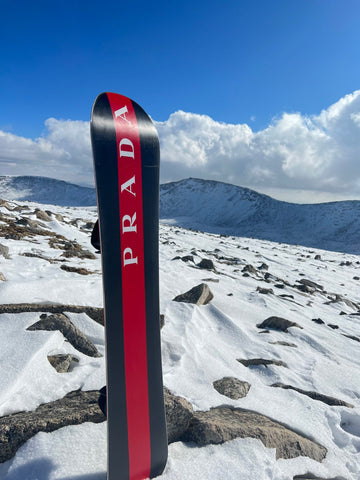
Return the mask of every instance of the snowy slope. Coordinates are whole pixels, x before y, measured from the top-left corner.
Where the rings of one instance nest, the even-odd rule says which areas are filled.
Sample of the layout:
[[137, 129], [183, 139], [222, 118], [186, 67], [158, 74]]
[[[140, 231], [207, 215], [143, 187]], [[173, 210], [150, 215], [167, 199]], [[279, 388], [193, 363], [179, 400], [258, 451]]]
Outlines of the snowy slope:
[[349, 201], [307, 205], [289, 203], [276, 200], [270, 197], [245, 188], [219, 182], [196, 179], [189, 179], [162, 185], [161, 192], [161, 219], [174, 219], [174, 223], [189, 228], [198, 229], [210, 232], [244, 236], [280, 242], [359, 254], [360, 250], [360, 201]]
[[[347, 480], [360, 480], [360, 339], [359, 294], [360, 256], [233, 236], [229, 237], [192, 231], [162, 223], [160, 230], [160, 273], [161, 311], [165, 316], [162, 340], [164, 383], [172, 391], [190, 401], [196, 411], [225, 404], [248, 409], [264, 414], [325, 446], [329, 452], [322, 463], [303, 457], [276, 460], [275, 452], [254, 439], [237, 439], [220, 445], [203, 447], [178, 442], [170, 445], [168, 466], [160, 479], [173, 480], [291, 480], [296, 475], [311, 473], [325, 479], [341, 477]], [[2, 333], [0, 337], [0, 416], [21, 410], [32, 410], [42, 403], [62, 398], [65, 393], [80, 388], [87, 390], [101, 388], [105, 382], [104, 359], [80, 356], [80, 364], [67, 374], [57, 374], [45, 357], [50, 353], [73, 353], [73, 347], [57, 332], [27, 332], [26, 327], [39, 319], [39, 313], [0, 314]], [[39, 235], [29, 238], [0, 238], [0, 243], [9, 248], [9, 259], [0, 256], [0, 271], [7, 281], [0, 281], [1, 303], [43, 302], [56, 303], [102, 306], [100, 259], [66, 258], [66, 265], [86, 268], [91, 274], [86, 276], [61, 270], [62, 250], [50, 247], [48, 236]], [[87, 424], [65, 427], [53, 433], [39, 433], [19, 449], [15, 457], [0, 466], [0, 480], [106, 480], [106, 424]], [[96, 218], [96, 208], [63, 208], [50, 206], [43, 207], [53, 212], [52, 220], [46, 223], [46, 228], [89, 249], [89, 232], [84, 226]], [[233, 376], [252, 385], [248, 395], [240, 400], [232, 400], [215, 391], [212, 383], [225, 376]], [[174, 302], [172, 298], [205, 281], [214, 293], [214, 299], [206, 307]], [[100, 352], [104, 351], [103, 329], [84, 314], [69, 314], [72, 321], [90, 337]], [[341, 399], [355, 407], [331, 406], [294, 391], [270, 386], [278, 382]], [[298, 324], [285, 332], [271, 330], [266, 334], [256, 326], [270, 316], [280, 316]], [[11, 212], [6, 206], [0, 206], [0, 235], [10, 217], [15, 216], [37, 220], [34, 211], [40, 205], [25, 203], [29, 210]], [[260, 358], [281, 360], [288, 366], [246, 367], [238, 362], [238, 359]], [[202, 258], [213, 259], [217, 272], [202, 270], [197, 266]], [[303, 291], [298, 288], [304, 278], [323, 287]], [[195, 262], [185, 262], [178, 258], [192, 254]], [[11, 209], [22, 204], [18, 202], [9, 204]], [[273, 290], [264, 294], [257, 287]], [[255, 267], [246, 274], [245, 265]], [[312, 319], [322, 319], [322, 325]]]
[[83, 187], [63, 181], [46, 177], [32, 176], [0, 176], [0, 198], [11, 200], [23, 200], [32, 201], [44, 204], [51, 204], [65, 206], [87, 206], [96, 205], [95, 191], [93, 188]]

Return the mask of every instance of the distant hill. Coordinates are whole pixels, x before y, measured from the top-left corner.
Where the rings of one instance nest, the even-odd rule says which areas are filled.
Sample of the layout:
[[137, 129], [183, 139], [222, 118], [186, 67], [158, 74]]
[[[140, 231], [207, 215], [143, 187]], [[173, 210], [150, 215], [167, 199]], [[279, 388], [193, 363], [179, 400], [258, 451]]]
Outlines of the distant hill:
[[[297, 244], [310, 247], [356, 254], [360, 254], [360, 201], [347, 201], [302, 205], [279, 201], [249, 189], [220, 182], [190, 178], [161, 185], [160, 190], [160, 217], [163, 221], [172, 222], [177, 225], [209, 232], [249, 237], [291, 244]], [[44, 177], [14, 177], [0, 177], [0, 198], [8, 200], [26, 200], [35, 202], [65, 206], [96, 206], [95, 189], [79, 186], [62, 181]]]
[[91, 206], [96, 205], [96, 197], [94, 188], [83, 187], [63, 181], [46, 177], [34, 176], [0, 176], [0, 198], [8, 200], [12, 200], [29, 201], [46, 204], [51, 204], [63, 206]]
[[266, 195], [260, 194], [252, 190], [220, 182], [196, 179], [189, 179], [165, 184], [161, 186], [161, 219], [174, 219], [174, 223], [182, 226], [217, 233], [249, 237], [279, 242], [350, 253], [360, 254], [360, 201], [346, 201], [317, 204], [294, 204], [276, 200]]

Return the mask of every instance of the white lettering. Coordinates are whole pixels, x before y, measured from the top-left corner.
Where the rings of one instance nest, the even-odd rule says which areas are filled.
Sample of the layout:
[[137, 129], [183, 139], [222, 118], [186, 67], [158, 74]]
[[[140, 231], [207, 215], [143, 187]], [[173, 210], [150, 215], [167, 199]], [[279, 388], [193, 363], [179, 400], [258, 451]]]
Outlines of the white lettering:
[[127, 106], [125, 106], [115, 111], [115, 116], [116, 118], [120, 118], [128, 123], [132, 123], [125, 117], [126, 113], [128, 113]]
[[[133, 232], [137, 232], [137, 226], [135, 225], [133, 225], [136, 220], [136, 211], [132, 217], [129, 216], [131, 215], [125, 215], [122, 219], [122, 233]], [[125, 222], [129, 222], [129, 225], [125, 226]]]
[[133, 257], [133, 253], [131, 248], [126, 248], [123, 253], [123, 259], [124, 267], [130, 264], [137, 264], [138, 262], [138, 257]]
[[[119, 146], [120, 157], [122, 157], [122, 156], [134, 158], [134, 148], [133, 144], [129, 139], [125, 138], [120, 141]], [[122, 146], [123, 148], [125, 146], [130, 147], [130, 150], [122, 150]]]
[[132, 184], [135, 184], [135, 174], [132, 178], [123, 184], [121, 186], [121, 194], [125, 190], [130, 193], [134, 196], [136, 196], [136, 193], [132, 191]]

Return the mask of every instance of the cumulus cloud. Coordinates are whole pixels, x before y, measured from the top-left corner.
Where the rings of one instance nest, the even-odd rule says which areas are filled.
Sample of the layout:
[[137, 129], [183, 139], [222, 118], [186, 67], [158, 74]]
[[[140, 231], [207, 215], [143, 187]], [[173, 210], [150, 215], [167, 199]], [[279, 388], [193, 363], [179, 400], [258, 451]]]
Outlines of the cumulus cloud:
[[[316, 195], [320, 200], [334, 198], [360, 198], [360, 90], [348, 95], [315, 116], [309, 116], [298, 113], [284, 113], [276, 119], [264, 130], [255, 133], [247, 124], [230, 124], [218, 122], [207, 116], [181, 111], [174, 112], [165, 122], [155, 122], [159, 134], [161, 146], [161, 178], [163, 182], [185, 178], [191, 176], [228, 182], [270, 193], [277, 192], [276, 196], [285, 199], [312, 201]], [[0, 131], [0, 174], [22, 175], [26, 174], [50, 176], [82, 184], [93, 184], [91, 151], [88, 122], [50, 119], [46, 120], [46, 133], [41, 137], [33, 140]], [[304, 198], [305, 192], [311, 192], [311, 197]]]

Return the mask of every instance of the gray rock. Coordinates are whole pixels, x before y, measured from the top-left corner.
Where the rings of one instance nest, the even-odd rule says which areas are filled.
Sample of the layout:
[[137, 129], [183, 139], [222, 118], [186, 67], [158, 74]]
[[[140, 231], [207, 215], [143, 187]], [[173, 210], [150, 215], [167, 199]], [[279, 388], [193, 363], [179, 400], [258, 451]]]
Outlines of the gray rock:
[[202, 259], [197, 265], [199, 268], [208, 270], [212, 271], [217, 272], [217, 271], [214, 264], [212, 260], [208, 259]]
[[95, 346], [65, 315], [60, 313], [47, 316], [42, 316], [41, 320], [26, 329], [30, 331], [43, 330], [50, 331], [59, 330], [75, 349], [86, 355], [93, 357], [102, 357]]
[[242, 273], [251, 273], [257, 275], [258, 275], [258, 271], [257, 270], [253, 265], [249, 264], [248, 264], [242, 269]]
[[104, 326], [104, 312], [103, 308], [98, 307], [78, 306], [74, 305], [52, 304], [46, 304], [48, 305], [41, 304], [24, 303], [20, 304], [0, 304], [0, 314], [7, 313], [14, 313], [12, 314], [27, 312], [46, 312], [55, 314], [56, 313], [62, 313], [66, 312], [73, 313], [85, 313], [92, 319], [98, 323]]
[[285, 332], [288, 332], [288, 328], [293, 327], [297, 327], [302, 329], [304, 327], [302, 327], [296, 323], [280, 317], [274, 316], [270, 316], [272, 317], [269, 317], [260, 324], [257, 324], [257, 328], [261, 328], [263, 329], [265, 328], [277, 330]]
[[198, 305], [205, 305], [209, 303], [214, 297], [214, 296], [210, 289], [208, 285], [203, 283], [194, 287], [190, 290], [183, 294], [176, 296], [172, 301], [190, 303]]
[[297, 475], [293, 477], [293, 480], [347, 480], [343, 477], [339, 477], [339, 476], [329, 478], [319, 477], [315, 475], [310, 473], [308, 473], [301, 475]]
[[46, 212], [41, 210], [42, 209], [36, 209], [35, 212], [36, 217], [40, 220], [48, 222], [52, 221], [51, 216], [47, 213]]
[[261, 287], [257, 287], [256, 291], [260, 293], [261, 294], [274, 294], [274, 293], [273, 289], [269, 288], [269, 289]]
[[265, 416], [258, 413], [242, 409], [227, 407], [224, 406], [210, 409], [208, 412], [195, 412], [190, 422], [189, 428], [182, 438], [183, 441], [194, 442], [200, 446], [212, 444], [220, 444], [236, 438], [245, 438], [249, 437], [259, 439], [268, 448], [276, 448], [276, 458], [283, 458], [287, 459], [302, 456], [306, 456], [320, 462], [325, 458], [327, 451], [325, 447], [303, 436]]
[[188, 401], [181, 397], [173, 395], [170, 390], [164, 387], [164, 397], [166, 416], [167, 427], [168, 443], [179, 441], [186, 431], [193, 415], [193, 410], [191, 405]]
[[221, 394], [226, 396], [231, 399], [236, 400], [246, 397], [249, 391], [251, 385], [248, 382], [242, 381], [234, 377], [224, 377], [221, 379], [213, 382], [214, 388]]
[[297, 348], [297, 345], [293, 343], [289, 343], [284, 341], [275, 341], [273, 342], [269, 342], [270, 344], [277, 345], [285, 346], [290, 347]]
[[10, 259], [9, 250], [9, 248], [7, 246], [0, 244], [0, 256], [2, 256], [6, 259]]
[[298, 280], [298, 284], [299, 283], [306, 286], [316, 290], [324, 291], [324, 287], [310, 280], [306, 279], [302, 279]]
[[287, 364], [285, 362], [278, 360], [263, 359], [259, 358], [255, 358], [253, 359], [237, 359], [237, 361], [247, 367], [252, 366], [263, 366], [267, 367], [269, 365], [282, 366], [287, 368]]
[[1, 271], [0, 273], [0, 281], [7, 281], [7, 280], [3, 273]]
[[344, 406], [350, 408], [354, 408], [354, 406], [344, 401], [317, 392], [307, 391], [290, 385], [286, 385], [281, 383], [276, 383], [270, 386], [275, 387], [286, 389], [290, 389], [307, 396], [315, 400], [320, 401], [328, 405], [335, 406]]
[[105, 418], [98, 405], [99, 391], [93, 391], [83, 392], [81, 391], [75, 391], [68, 394], [62, 399], [39, 406], [34, 412], [22, 412], [0, 418], [0, 464], [12, 458], [20, 447], [29, 439], [39, 432], [52, 432], [65, 426], [81, 424], [85, 422], [89, 422], [98, 423], [103, 422]]
[[52, 355], [47, 357], [50, 363], [55, 369], [58, 373], [65, 373], [69, 372], [71, 368], [71, 364], [74, 362], [77, 363], [79, 362], [78, 358], [70, 354], [59, 354], [57, 355]]

